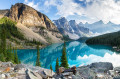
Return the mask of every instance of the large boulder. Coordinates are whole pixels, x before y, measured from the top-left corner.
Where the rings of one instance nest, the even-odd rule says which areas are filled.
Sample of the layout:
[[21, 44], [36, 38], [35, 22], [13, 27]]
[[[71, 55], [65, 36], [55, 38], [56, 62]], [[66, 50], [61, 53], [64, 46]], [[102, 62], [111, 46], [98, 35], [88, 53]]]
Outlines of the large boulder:
[[11, 62], [2, 62], [0, 66], [3, 67], [14, 67], [14, 64]]
[[101, 73], [106, 72], [110, 70], [113, 70], [113, 66], [112, 63], [106, 62], [95, 62], [97, 63], [93, 63], [89, 65], [89, 68], [97, 72], [103, 72]]
[[75, 70], [77, 70], [76, 76], [77, 74], [77, 78], [79, 75], [81, 78], [88, 79], [94, 79], [96, 77], [96, 73], [87, 66], [83, 66], [79, 67]]
[[23, 68], [26, 68], [26, 65], [24, 64], [19, 64], [15, 66], [14, 69], [15, 70], [19, 70]]
[[29, 69], [28, 68], [26, 72], [27, 78], [28, 79], [43, 79], [38, 73], [34, 72]]
[[120, 72], [120, 67], [116, 67], [115, 66], [114, 71], [116, 71]]

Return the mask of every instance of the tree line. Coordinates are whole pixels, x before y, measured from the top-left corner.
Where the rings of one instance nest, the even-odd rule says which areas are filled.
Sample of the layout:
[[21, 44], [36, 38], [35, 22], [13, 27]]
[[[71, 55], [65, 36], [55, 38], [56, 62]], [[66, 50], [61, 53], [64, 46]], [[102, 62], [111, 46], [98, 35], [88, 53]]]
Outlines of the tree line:
[[[11, 44], [7, 45], [7, 40], [8, 34], [9, 34], [7, 29], [10, 27], [13, 25], [9, 25], [8, 21], [6, 18], [5, 22], [3, 22], [0, 26], [1, 30], [0, 31], [0, 41], [1, 39], [0, 44], [0, 61], [4, 62], [7, 61], [5, 62], [10, 61], [13, 63], [18, 64], [20, 63], [20, 61], [17, 54], [17, 49], [16, 48], [12, 48]], [[8, 27], [8, 28], [7, 28], [7, 27]]]
[[90, 38], [85, 42], [88, 44], [101, 44], [115, 46], [120, 46], [120, 31], [117, 32], [111, 33], [110, 33], [102, 35], [96, 37]]

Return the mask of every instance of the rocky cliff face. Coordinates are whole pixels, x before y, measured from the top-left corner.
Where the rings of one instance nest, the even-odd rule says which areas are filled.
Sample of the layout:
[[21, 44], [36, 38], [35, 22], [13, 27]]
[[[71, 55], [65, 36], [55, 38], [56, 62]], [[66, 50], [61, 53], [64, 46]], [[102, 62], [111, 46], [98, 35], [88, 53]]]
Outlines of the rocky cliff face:
[[13, 20], [17, 22], [19, 22], [24, 25], [28, 27], [35, 26], [39, 26], [44, 27], [48, 29], [52, 29], [57, 30], [57, 29], [50, 19], [45, 15], [37, 11], [29, 6], [26, 5], [21, 3], [16, 3], [18, 4], [13, 5], [10, 10], [9, 17]]
[[41, 13], [29, 6], [22, 3], [18, 3], [14, 5], [11, 5], [13, 6], [9, 9], [11, 10], [9, 11], [7, 16], [12, 19], [12, 20], [17, 22], [17, 26], [27, 39], [31, 40], [35, 39], [36, 40], [47, 44], [52, 43], [62, 42], [62, 38], [63, 38], [61, 34], [59, 32], [57, 28], [47, 16]]
[[0, 10], [0, 18], [1, 18], [8, 15], [9, 11], [8, 9], [4, 10]]

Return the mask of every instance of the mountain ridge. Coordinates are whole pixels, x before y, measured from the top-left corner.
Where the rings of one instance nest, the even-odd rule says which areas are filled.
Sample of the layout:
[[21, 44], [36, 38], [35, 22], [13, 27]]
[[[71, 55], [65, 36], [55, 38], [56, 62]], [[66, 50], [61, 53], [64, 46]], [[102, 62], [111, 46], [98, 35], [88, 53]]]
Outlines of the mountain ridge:
[[75, 20], [71, 20], [69, 21], [64, 17], [62, 17], [57, 20], [53, 20], [53, 21], [58, 28], [61, 33], [65, 36], [67, 36], [71, 39], [75, 39], [75, 40], [80, 38], [81, 37], [89, 37], [90, 33], [89, 29], [88, 29], [83, 26], [79, 26], [81, 25], [77, 24]]

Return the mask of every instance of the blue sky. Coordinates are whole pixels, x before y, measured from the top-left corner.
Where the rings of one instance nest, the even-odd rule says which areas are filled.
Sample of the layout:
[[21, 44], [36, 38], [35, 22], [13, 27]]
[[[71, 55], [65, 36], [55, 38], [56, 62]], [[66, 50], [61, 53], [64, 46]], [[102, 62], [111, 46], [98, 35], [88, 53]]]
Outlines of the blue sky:
[[117, 24], [120, 24], [120, 0], [1, 0], [0, 5], [0, 9], [8, 9], [12, 6], [10, 5], [14, 5], [14, 4], [19, 2], [20, 3], [24, 3], [30, 6], [47, 15], [51, 20], [55, 20], [61, 17], [65, 17], [69, 20], [76, 20], [78, 23], [81, 22], [85, 23], [86, 22], [92, 23], [96, 21], [103, 20], [104, 23], [106, 23], [110, 21]]

